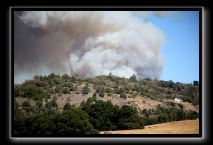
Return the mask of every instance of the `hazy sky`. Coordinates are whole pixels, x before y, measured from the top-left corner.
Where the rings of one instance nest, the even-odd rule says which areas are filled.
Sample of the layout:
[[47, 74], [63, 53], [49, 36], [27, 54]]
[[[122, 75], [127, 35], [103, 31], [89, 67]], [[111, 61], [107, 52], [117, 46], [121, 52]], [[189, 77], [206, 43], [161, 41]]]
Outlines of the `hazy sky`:
[[[91, 14], [94, 16], [90, 18], [90, 13], [76, 14], [71, 13], [66, 15], [51, 13], [27, 13], [22, 17], [22, 21], [17, 20], [15, 27], [15, 83], [20, 83], [27, 79], [31, 79], [34, 74], [48, 74], [53, 71], [57, 73], [62, 73], [67, 72], [73, 74], [83, 76], [93, 76], [101, 74], [107, 74], [110, 72], [119, 76], [128, 77], [135, 72], [140, 79], [147, 76], [164, 80], [172, 80], [186, 83], [190, 83], [194, 80], [199, 80], [199, 13], [195, 11], [180, 11], [178, 12], [134, 12], [133, 16], [127, 12], [111, 13], [104, 13], [100, 15], [99, 13]], [[71, 22], [69, 19], [73, 19]]]

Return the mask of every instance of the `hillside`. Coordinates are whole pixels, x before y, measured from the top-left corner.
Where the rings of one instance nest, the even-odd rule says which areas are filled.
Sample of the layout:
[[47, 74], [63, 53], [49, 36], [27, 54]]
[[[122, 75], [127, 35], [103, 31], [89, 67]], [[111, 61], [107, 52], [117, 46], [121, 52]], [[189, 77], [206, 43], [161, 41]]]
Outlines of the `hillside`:
[[[61, 76], [53, 73], [47, 76], [35, 76], [33, 80], [28, 80], [21, 84], [14, 84], [14, 94], [15, 124], [19, 127], [20, 120], [24, 125], [31, 115], [30, 123], [34, 123], [37, 119], [44, 115], [48, 116], [47, 120], [52, 119], [54, 126], [61, 128], [60, 125], [54, 123], [57, 118], [57, 114], [63, 118], [65, 113], [72, 112], [77, 115], [79, 113], [87, 120], [85, 123], [90, 126], [90, 130], [94, 133], [93, 126], [95, 130], [107, 130], [130, 129], [143, 128], [143, 126], [171, 121], [175, 121], [189, 119], [194, 119], [198, 118], [199, 112], [199, 89], [198, 85], [184, 84], [179, 82], [156, 80], [152, 80], [148, 78], [138, 81], [134, 75], [128, 79], [115, 76], [111, 74], [104, 76], [99, 76], [92, 78], [83, 78], [70, 76], [66, 74]], [[79, 120], [79, 116], [76, 116], [77, 120]], [[20, 134], [18, 130], [16, 134]], [[51, 117], [48, 115], [54, 115]]]
[[[139, 109], [155, 109], [157, 105], [166, 106], [173, 105], [173, 103], [183, 105], [185, 110], [190, 110], [198, 112], [199, 98], [199, 89], [197, 86], [193, 86], [189, 84], [175, 83], [171, 81], [162, 81], [145, 79], [140, 81], [128, 79], [121, 78], [114, 76], [99, 76], [95, 78], [80, 78], [70, 77], [66, 75], [61, 76], [53, 74], [48, 75], [50, 76], [35, 76], [33, 80], [29, 80], [20, 85], [15, 85], [14, 91], [14, 95], [19, 104], [28, 99], [36, 101], [43, 101], [43, 104], [55, 98], [60, 109], [63, 109], [64, 103], [69, 102], [78, 107], [83, 100], [86, 101], [89, 97], [96, 96], [98, 100], [102, 100], [105, 101], [110, 100], [114, 104], [121, 106], [125, 104], [133, 106]], [[183, 100], [183, 102], [176, 102], [174, 99], [177, 97]], [[83, 87], [87, 91], [83, 92]]]

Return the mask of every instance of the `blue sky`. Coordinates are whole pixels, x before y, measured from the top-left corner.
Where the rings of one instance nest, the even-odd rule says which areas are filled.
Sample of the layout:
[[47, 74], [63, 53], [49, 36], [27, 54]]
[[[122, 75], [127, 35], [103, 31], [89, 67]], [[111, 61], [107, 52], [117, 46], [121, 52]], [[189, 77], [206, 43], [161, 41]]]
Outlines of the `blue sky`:
[[152, 16], [148, 19], [159, 28], [165, 34], [166, 38], [166, 43], [162, 46], [161, 50], [161, 54], [163, 55], [164, 60], [164, 64], [162, 72], [160, 79], [163, 80], [172, 80], [177, 83], [177, 81], [187, 83], [191, 83], [195, 80], [199, 80], [199, 11], [179, 11], [179, 12], [161, 17]]

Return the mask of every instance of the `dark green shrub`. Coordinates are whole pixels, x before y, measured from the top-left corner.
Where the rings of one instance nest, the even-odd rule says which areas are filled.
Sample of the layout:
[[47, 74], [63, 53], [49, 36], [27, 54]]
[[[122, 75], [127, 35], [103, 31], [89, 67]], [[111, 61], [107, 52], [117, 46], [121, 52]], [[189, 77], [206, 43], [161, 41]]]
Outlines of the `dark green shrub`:
[[70, 92], [70, 88], [66, 87], [63, 88], [63, 93], [65, 94], [69, 94]]
[[87, 94], [91, 91], [90, 90], [88, 86], [84, 86], [82, 89], [82, 94]]
[[52, 99], [54, 100], [52, 100], [49, 102], [47, 102], [46, 106], [45, 106], [47, 110], [48, 111], [57, 110], [58, 109], [58, 105], [56, 101], [57, 100]]
[[68, 102], [64, 105], [63, 109], [66, 110], [68, 110], [72, 108], [71, 104]]
[[22, 108], [26, 111], [28, 112], [32, 110], [31, 106], [29, 102], [29, 100], [28, 102], [27, 100], [22, 103]]
[[134, 75], [133, 75], [128, 79], [132, 82], [136, 82], [137, 80], [135, 73]]

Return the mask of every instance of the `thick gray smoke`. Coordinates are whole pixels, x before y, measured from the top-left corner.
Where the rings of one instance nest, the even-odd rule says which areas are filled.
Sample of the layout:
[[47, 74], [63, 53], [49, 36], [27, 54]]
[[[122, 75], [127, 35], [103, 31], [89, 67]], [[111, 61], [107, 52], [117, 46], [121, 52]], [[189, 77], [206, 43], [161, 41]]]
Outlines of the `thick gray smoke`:
[[[160, 48], [165, 39], [163, 33], [154, 25], [150, 22], [146, 20], [140, 15], [125, 11], [121, 12], [117, 11], [112, 12], [108, 11], [87, 11], [83, 12], [77, 11], [29, 11], [23, 12], [15, 13], [14, 28], [14, 60], [15, 78], [24, 73], [32, 75], [41, 74], [44, 72], [66, 73], [72, 75], [87, 77], [111, 73], [118, 76], [127, 78], [134, 74], [140, 79], [145, 77], [158, 78], [161, 72], [163, 63], [160, 52]], [[144, 12], [139, 12], [143, 15]]]

